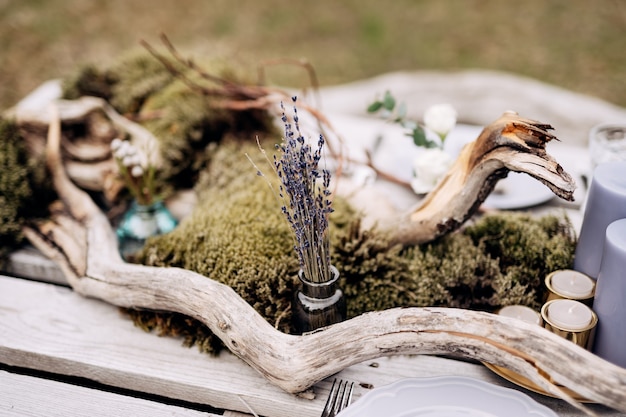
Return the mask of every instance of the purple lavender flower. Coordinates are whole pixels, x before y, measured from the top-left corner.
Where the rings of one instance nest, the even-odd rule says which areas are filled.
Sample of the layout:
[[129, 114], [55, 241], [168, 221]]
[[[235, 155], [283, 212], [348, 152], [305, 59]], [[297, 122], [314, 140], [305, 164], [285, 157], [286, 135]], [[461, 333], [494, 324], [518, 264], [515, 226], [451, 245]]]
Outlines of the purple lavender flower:
[[[274, 156], [273, 164], [280, 182], [278, 195], [284, 203], [281, 209], [294, 233], [294, 248], [298, 256], [300, 265], [307, 280], [318, 283], [330, 281], [333, 277], [330, 270], [330, 240], [328, 228], [328, 217], [333, 210], [330, 189], [330, 173], [325, 169], [320, 169], [319, 165], [325, 140], [321, 134], [315, 149], [306, 142], [300, 130], [298, 114], [295, 104], [293, 110], [293, 124], [288, 121], [283, 104], [281, 103], [283, 113], [282, 118], [285, 128], [285, 135], [281, 144], [276, 145], [279, 156]], [[293, 102], [296, 103], [296, 97], [292, 97]]]

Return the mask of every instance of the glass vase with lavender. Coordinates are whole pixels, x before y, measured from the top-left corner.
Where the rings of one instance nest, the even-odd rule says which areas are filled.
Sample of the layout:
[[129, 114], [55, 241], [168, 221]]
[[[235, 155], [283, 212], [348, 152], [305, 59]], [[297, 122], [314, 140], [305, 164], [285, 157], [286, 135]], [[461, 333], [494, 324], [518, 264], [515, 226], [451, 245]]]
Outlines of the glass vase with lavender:
[[292, 305], [292, 315], [295, 332], [300, 334], [343, 321], [346, 317], [346, 303], [342, 292], [338, 285], [339, 271], [331, 264], [330, 255], [329, 215], [332, 211], [332, 194], [330, 190], [330, 171], [320, 168], [325, 138], [320, 134], [316, 147], [310, 145], [305, 139], [300, 130], [297, 110], [294, 96], [293, 125], [289, 120], [281, 103], [285, 134], [281, 144], [276, 145], [277, 151], [273, 159], [273, 166], [278, 176], [280, 185], [277, 193], [282, 205], [281, 209], [293, 233], [295, 250], [300, 264], [299, 277], [299, 287], [295, 293]]

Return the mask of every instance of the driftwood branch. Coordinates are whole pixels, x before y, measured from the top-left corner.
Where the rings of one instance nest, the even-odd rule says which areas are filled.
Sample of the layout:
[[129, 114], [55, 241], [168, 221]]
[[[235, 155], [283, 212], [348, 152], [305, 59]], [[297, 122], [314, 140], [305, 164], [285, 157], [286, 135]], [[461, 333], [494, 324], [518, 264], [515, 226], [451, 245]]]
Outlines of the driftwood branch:
[[395, 241], [405, 243], [420, 243], [430, 241], [456, 229], [477, 212], [481, 204], [493, 190], [498, 180], [505, 177], [511, 171], [527, 173], [547, 186], [558, 196], [571, 202], [576, 185], [571, 177], [545, 149], [547, 142], [557, 138], [547, 131], [553, 129], [550, 125], [522, 118], [514, 112], [506, 112], [497, 120], [486, 127], [476, 140], [466, 145], [457, 159], [446, 175], [433, 191], [429, 193], [420, 206], [395, 226]]
[[176, 268], [155, 268], [123, 262], [118, 252], [116, 238], [107, 219], [86, 193], [76, 187], [67, 176], [60, 155], [60, 123], [58, 117], [54, 117], [49, 130], [47, 157], [55, 186], [66, 210], [56, 212], [51, 222], [37, 229], [29, 228], [24, 231], [33, 244], [59, 264], [73, 289], [84, 296], [97, 298], [117, 306], [178, 312], [195, 318], [204, 323], [219, 337], [230, 350], [276, 385], [289, 392], [301, 392], [317, 382], [353, 364], [384, 356], [402, 354], [445, 354], [471, 358], [505, 367], [527, 378], [544, 390], [581, 408], [561, 387], [565, 387], [583, 397], [626, 412], [626, 370], [610, 363], [540, 327], [488, 313], [446, 308], [404, 308], [368, 313], [338, 324], [301, 336], [289, 335], [277, 331], [229, 287], [190, 271]]

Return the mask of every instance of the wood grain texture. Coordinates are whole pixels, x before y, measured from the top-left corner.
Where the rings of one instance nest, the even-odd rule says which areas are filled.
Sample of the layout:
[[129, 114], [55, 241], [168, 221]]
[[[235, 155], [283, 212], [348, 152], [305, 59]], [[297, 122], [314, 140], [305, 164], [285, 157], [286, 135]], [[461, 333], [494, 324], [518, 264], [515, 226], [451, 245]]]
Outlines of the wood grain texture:
[[526, 173], [549, 187], [556, 195], [565, 200], [572, 201], [576, 185], [572, 178], [546, 150], [547, 143], [557, 138], [549, 132], [552, 126], [524, 118], [512, 112], [506, 112], [499, 118], [484, 128], [478, 138], [464, 147], [453, 165], [444, 177], [413, 212], [399, 222], [391, 231], [394, 240], [401, 243], [425, 243], [456, 230], [478, 211], [480, 206], [493, 190], [497, 182], [511, 171]]
[[[306, 392], [307, 398], [285, 393], [232, 354], [226, 351], [216, 357], [199, 353], [196, 349], [183, 348], [179, 339], [157, 337], [139, 330], [112, 305], [96, 300], [82, 297], [67, 288], [15, 278], [0, 276], [0, 362], [10, 365], [93, 380], [111, 386], [251, 414], [242, 400], [257, 414], [272, 417], [319, 417], [334, 376], [356, 382], [355, 401], [372, 389], [388, 384], [402, 378], [453, 375], [470, 377], [511, 388], [515, 386], [500, 378], [480, 364], [427, 355], [398, 355], [370, 360], [348, 367], [337, 374], [316, 384]], [[584, 414], [560, 400], [530, 393], [535, 400], [554, 410], [560, 416], [580, 416]], [[616, 417], [621, 414], [598, 405], [590, 405], [592, 410], [605, 417]], [[0, 374], [0, 406], [14, 395], [3, 394], [4, 374]], [[24, 389], [36, 390], [40, 381], [24, 382]], [[63, 403], [45, 408], [62, 415]], [[33, 415], [41, 415], [36, 413], [41, 403], [33, 403]]]
[[219, 415], [127, 396], [69, 384], [25, 375], [12, 374], [5, 371], [0, 371], [0, 414], [5, 417], [31, 416], [36, 417], [82, 417], [86, 416], [95, 417], [127, 416], [142, 417], [215, 417]]

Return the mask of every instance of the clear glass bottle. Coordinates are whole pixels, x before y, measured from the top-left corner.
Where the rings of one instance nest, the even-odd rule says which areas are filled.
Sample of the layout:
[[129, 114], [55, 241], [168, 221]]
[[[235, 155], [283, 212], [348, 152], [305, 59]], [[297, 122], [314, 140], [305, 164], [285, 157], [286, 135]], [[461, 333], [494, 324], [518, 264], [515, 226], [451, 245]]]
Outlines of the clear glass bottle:
[[298, 275], [300, 282], [300, 287], [296, 292], [292, 305], [293, 315], [293, 322], [296, 333], [300, 334], [311, 331], [340, 322], [346, 319], [347, 312], [347, 308], [343, 292], [338, 288], [339, 271], [333, 266], [331, 266], [331, 272], [334, 278], [324, 283], [317, 283], [307, 280], [301, 269]]

